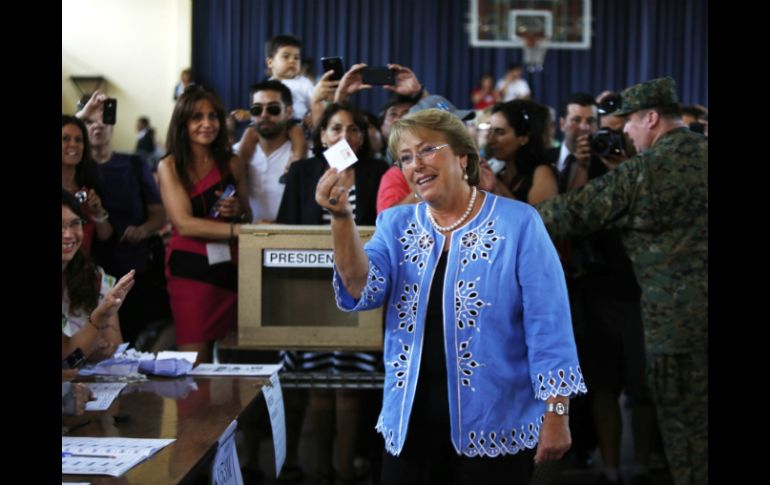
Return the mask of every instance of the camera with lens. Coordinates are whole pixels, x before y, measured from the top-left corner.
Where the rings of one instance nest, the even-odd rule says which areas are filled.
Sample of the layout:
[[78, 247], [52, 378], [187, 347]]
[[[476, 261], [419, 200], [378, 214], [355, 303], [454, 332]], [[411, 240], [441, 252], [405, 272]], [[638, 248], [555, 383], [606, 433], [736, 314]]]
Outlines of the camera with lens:
[[606, 128], [601, 128], [590, 136], [590, 148], [592, 153], [600, 157], [605, 157], [621, 155], [625, 148], [625, 139], [623, 133]]
[[83, 190], [78, 190], [74, 195], [77, 201], [81, 204], [85, 203], [88, 197], [88, 195], [87, 191]]

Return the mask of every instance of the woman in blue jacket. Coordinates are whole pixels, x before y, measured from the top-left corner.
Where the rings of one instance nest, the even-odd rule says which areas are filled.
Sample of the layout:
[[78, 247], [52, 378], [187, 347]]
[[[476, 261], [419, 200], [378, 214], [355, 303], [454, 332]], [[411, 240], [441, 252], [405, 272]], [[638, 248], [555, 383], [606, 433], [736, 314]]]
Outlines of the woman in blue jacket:
[[564, 277], [558, 256], [538, 214], [531, 206], [478, 190], [479, 154], [463, 123], [445, 110], [428, 109], [407, 116], [393, 126], [388, 148], [422, 203], [391, 208], [378, 216], [376, 233], [365, 248], [360, 242], [347, 198], [353, 174], [329, 169], [319, 181], [315, 200], [331, 212], [335, 260], [334, 286], [339, 308], [351, 311], [367, 310], [387, 303], [384, 354], [385, 369], [384, 402], [376, 429], [384, 436], [386, 453], [382, 476], [382, 484], [411, 483], [528, 483], [533, 462], [559, 459], [569, 449], [568, 398], [586, 392], [575, 348]]

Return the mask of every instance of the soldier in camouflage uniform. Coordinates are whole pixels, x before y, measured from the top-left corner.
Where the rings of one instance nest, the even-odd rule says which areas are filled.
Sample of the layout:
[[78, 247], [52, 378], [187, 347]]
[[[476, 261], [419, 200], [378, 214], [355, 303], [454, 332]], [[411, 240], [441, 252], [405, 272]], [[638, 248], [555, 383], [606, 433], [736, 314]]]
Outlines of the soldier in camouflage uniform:
[[581, 188], [541, 203], [537, 207], [552, 237], [559, 238], [589, 234], [603, 228], [620, 228], [625, 250], [632, 261], [642, 292], [642, 308], [647, 358], [647, 379], [656, 404], [667, 457], [676, 484], [708, 484], [708, 141], [702, 135], [689, 131], [682, 122], [673, 79], [662, 78], [628, 87], [622, 94], [622, 105], [615, 115], [628, 116], [624, 130], [633, 141], [638, 153], [604, 176], [592, 180]]

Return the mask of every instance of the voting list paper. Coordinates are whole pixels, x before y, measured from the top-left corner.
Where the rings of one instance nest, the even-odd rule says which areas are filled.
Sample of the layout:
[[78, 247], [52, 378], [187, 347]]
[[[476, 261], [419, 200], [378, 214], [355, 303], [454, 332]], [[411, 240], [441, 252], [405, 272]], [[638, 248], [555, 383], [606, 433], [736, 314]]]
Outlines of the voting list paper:
[[193, 376], [262, 376], [266, 377], [270, 376], [278, 371], [282, 368], [282, 364], [204, 364], [199, 365], [187, 374]]
[[85, 437], [62, 437], [62, 474], [97, 475], [121, 476], [133, 467], [151, 456], [164, 447], [174, 442], [176, 439], [103, 438]]
[[96, 400], [87, 402], [85, 409], [87, 411], [98, 411], [107, 410], [115, 399], [120, 393], [127, 383], [88, 383], [87, 385], [92, 392]]

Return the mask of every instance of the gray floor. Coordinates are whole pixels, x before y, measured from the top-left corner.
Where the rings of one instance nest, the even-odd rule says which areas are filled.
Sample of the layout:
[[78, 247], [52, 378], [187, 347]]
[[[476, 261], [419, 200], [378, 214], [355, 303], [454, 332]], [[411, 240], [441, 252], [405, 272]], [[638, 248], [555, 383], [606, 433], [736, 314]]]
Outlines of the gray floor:
[[[536, 475], [533, 485], [587, 485], [592, 483], [599, 477], [601, 465], [601, 457], [597, 450], [594, 454], [593, 466], [589, 469], [571, 468], [568, 463], [563, 463], [549, 471], [543, 471]], [[312, 447], [314, 431], [312, 421], [306, 417], [301, 437], [299, 452], [301, 465], [305, 474], [304, 479], [296, 483], [300, 485], [315, 485], [315, 481], [312, 476], [314, 460]], [[631, 484], [633, 459], [633, 447], [631, 439], [630, 421], [627, 409], [622, 406], [624, 425], [621, 455], [621, 472], [626, 485]], [[265, 484], [277, 484], [282, 483], [275, 479], [274, 456], [272, 441], [268, 437], [261, 440], [259, 454], [259, 464], [266, 476], [260, 483]], [[653, 467], [652, 474], [655, 484], [668, 485], [672, 483], [670, 477], [664, 469]], [[370, 480], [358, 482], [363, 485], [374, 483]], [[658, 460], [658, 465], [664, 465]]]

